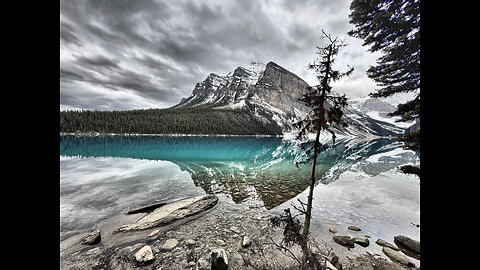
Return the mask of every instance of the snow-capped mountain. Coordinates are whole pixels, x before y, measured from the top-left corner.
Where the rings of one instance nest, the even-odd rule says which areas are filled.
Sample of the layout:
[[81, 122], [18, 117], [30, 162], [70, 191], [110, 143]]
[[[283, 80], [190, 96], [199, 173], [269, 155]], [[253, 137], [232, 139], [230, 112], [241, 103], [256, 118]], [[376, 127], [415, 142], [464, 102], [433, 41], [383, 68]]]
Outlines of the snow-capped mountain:
[[[247, 67], [238, 67], [233, 71], [220, 75], [213, 73], [209, 74], [205, 80], [196, 84], [190, 97], [182, 99], [175, 107], [209, 106], [213, 109], [240, 109], [253, 114], [264, 123], [273, 122], [280, 126], [285, 131], [291, 129], [292, 123], [305, 117], [310, 110], [297, 99], [307, 92], [308, 84], [296, 75], [273, 62], [265, 64], [260, 62], [253, 62]], [[356, 99], [344, 109], [344, 117], [347, 127], [338, 127], [336, 131], [342, 135], [364, 136], [368, 135], [381, 136], [397, 136], [403, 134], [406, 127], [396, 125], [392, 122], [382, 121], [386, 117], [385, 113], [396, 108], [385, 102], [368, 99]]]

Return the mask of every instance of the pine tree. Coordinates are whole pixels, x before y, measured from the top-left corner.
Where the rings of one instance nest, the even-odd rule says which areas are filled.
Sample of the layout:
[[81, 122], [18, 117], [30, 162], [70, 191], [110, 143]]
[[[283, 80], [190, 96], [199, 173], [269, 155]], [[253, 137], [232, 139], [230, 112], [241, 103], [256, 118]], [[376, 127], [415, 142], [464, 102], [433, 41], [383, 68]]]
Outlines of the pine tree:
[[[308, 241], [311, 218], [313, 195], [316, 180], [315, 176], [317, 157], [322, 147], [325, 148], [319, 140], [321, 131], [331, 132], [333, 144], [335, 140], [334, 125], [341, 125], [341, 121], [343, 113], [342, 108], [347, 105], [347, 99], [345, 95], [341, 96], [331, 94], [332, 88], [329, 83], [350, 75], [355, 68], [349, 67], [348, 71], [342, 72], [333, 69], [335, 58], [341, 48], [347, 45], [342, 41], [338, 40], [338, 38], [332, 39], [331, 35], [327, 34], [322, 30], [323, 36], [327, 44], [321, 48], [317, 46], [319, 58], [309, 65], [309, 69], [313, 69], [316, 73], [320, 84], [309, 88], [308, 93], [303, 96], [300, 100], [311, 109], [308, 115], [302, 120], [294, 123], [294, 127], [300, 129], [297, 138], [303, 141], [302, 146], [306, 151], [308, 157], [304, 162], [312, 161], [312, 167], [310, 177], [310, 181], [309, 192], [305, 210], [305, 203], [301, 202], [303, 209], [296, 209], [305, 214], [305, 219], [302, 233], [297, 232], [284, 234], [285, 235], [296, 235], [292, 239], [298, 243], [301, 247], [303, 252], [303, 263], [306, 268], [317, 269], [318, 260], [308, 247]], [[315, 132], [315, 139], [313, 142], [308, 139], [308, 132]], [[288, 223], [295, 224], [288, 215], [283, 217]], [[302, 226], [289, 226], [290, 229], [294, 228], [298, 229]]]
[[367, 76], [375, 81], [381, 88], [370, 94], [371, 97], [388, 97], [400, 93], [406, 93], [416, 91], [416, 96], [406, 103], [398, 105], [396, 111], [392, 112], [389, 116], [401, 116], [400, 121], [408, 121], [417, 119], [420, 115], [420, 0], [353, 0], [350, 7], [351, 12], [349, 16], [351, 24], [356, 27], [347, 33], [351, 36], [364, 39], [363, 45], [371, 45], [369, 51], [374, 52], [381, 51], [384, 55], [378, 59], [376, 66], [371, 66], [367, 72]]

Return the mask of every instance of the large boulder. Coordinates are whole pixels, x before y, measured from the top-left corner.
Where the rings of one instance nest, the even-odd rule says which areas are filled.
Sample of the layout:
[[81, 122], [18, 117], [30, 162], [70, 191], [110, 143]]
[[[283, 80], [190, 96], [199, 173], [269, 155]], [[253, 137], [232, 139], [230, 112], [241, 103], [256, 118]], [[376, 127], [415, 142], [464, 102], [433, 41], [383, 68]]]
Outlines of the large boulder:
[[217, 195], [211, 194], [207, 194], [178, 201], [161, 206], [137, 221], [136, 223], [124, 225], [112, 232], [115, 233], [149, 229], [153, 227], [165, 225], [174, 221], [197, 214], [214, 206], [218, 201]]
[[420, 242], [403, 235], [399, 235], [394, 237], [394, 242], [403, 253], [407, 255], [416, 259], [420, 260]]

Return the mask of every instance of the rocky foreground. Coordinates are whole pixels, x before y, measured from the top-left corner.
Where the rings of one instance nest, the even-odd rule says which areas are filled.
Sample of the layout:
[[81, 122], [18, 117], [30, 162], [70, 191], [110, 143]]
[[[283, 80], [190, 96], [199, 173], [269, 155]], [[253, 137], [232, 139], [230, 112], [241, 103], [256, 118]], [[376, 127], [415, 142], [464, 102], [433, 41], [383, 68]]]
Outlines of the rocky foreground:
[[[228, 200], [221, 200], [215, 195], [209, 194], [172, 202], [146, 206], [102, 221], [88, 231], [70, 237], [60, 243], [60, 269], [237, 269], [298, 269], [296, 259], [277, 248], [282, 238], [282, 230], [271, 226], [269, 220], [273, 215], [259, 205], [234, 205]], [[375, 244], [382, 246], [382, 251], [389, 260], [367, 251], [364, 256], [354, 258], [337, 256], [334, 251], [338, 248], [364, 248], [371, 244], [368, 237], [351, 237], [347, 235], [338, 235], [335, 228], [328, 229], [338, 247], [330, 247], [321, 243], [314, 243], [314, 250], [328, 256], [327, 266], [331, 269], [415, 269], [415, 265], [407, 256], [420, 260], [420, 243], [405, 236], [395, 236], [394, 244], [382, 239], [376, 239]], [[293, 247], [289, 250], [299, 259], [301, 254], [299, 249]], [[348, 226], [352, 232], [360, 232], [361, 228], [354, 226]]]

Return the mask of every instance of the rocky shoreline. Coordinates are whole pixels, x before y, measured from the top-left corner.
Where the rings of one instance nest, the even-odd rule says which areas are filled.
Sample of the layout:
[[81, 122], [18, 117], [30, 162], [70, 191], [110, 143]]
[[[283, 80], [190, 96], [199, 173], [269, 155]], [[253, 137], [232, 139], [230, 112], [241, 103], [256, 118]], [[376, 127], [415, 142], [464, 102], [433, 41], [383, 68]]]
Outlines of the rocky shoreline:
[[[280, 243], [282, 238], [282, 229], [271, 227], [269, 219], [275, 215], [257, 204], [236, 204], [219, 194], [198, 196], [183, 204], [178, 202], [162, 204], [156, 209], [147, 208], [143, 213], [141, 209], [132, 214], [122, 214], [103, 220], [91, 229], [63, 240], [60, 244], [60, 269], [211, 269], [212, 262], [219, 269], [242, 269], [295, 269], [296, 261], [279, 250], [275, 244]], [[419, 242], [404, 236], [395, 237], [394, 244], [382, 239], [375, 240], [375, 244], [383, 247], [383, 255], [366, 250], [365, 256], [345, 256], [335, 250], [347, 248], [365, 248], [371, 245], [367, 236], [362, 237], [345, 235], [338, 235], [336, 228], [331, 228], [330, 233], [338, 245], [330, 247], [321, 244], [314, 247], [323, 254], [330, 254], [330, 265], [339, 269], [415, 269], [414, 263], [405, 256], [419, 256]], [[126, 228], [133, 224], [144, 224], [147, 219], [152, 226], [131, 230], [118, 231], [119, 228]], [[159, 223], [154, 221], [153, 213], [164, 212], [170, 206], [170, 215], [162, 215], [155, 217], [169, 222]], [[361, 233], [361, 228], [351, 226], [347, 229], [353, 233]], [[292, 247], [292, 252], [300, 256], [300, 251]]]

